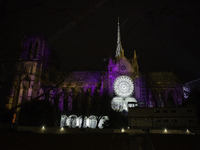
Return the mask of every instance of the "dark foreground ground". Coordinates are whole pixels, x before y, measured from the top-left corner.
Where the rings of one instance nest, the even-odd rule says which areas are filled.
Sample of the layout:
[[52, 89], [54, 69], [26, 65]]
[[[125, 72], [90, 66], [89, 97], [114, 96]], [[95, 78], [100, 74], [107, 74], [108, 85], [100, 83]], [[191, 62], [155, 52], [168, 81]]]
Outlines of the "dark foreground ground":
[[0, 150], [130, 150], [153, 150], [151, 149], [160, 150], [200, 150], [200, 137], [197, 135], [178, 135], [172, 134], [174, 135], [152, 134], [132, 135], [132, 136], [125, 133], [115, 134], [83, 134], [85, 133], [77, 134], [47, 134], [25, 133], [0, 133]]

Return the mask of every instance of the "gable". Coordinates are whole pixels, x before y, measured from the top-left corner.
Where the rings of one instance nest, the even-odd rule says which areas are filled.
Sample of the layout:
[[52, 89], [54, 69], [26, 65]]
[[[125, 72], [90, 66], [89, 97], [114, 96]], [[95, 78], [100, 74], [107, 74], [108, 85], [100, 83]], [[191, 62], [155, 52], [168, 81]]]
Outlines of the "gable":
[[119, 60], [116, 64], [116, 68], [115, 68], [118, 72], [125, 73], [132, 73], [133, 71], [131, 64], [125, 57], [123, 57], [120, 59]]

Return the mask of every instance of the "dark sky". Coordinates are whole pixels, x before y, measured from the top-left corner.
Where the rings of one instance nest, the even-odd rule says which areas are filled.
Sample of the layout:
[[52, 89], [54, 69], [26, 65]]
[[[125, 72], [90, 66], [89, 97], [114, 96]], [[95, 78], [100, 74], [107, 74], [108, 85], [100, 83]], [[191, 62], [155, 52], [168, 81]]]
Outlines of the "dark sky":
[[[125, 55], [129, 60], [133, 55], [133, 50], [137, 50], [139, 67], [141, 72], [158, 71], [173, 71], [178, 77], [184, 81], [189, 81], [200, 77], [200, 1], [198, 0], [117, 0], [63, 0], [56, 2], [52, 0], [5, 0], [0, 2], [0, 46], [1, 50], [0, 57], [1, 60], [15, 60], [20, 50], [23, 37], [27, 34], [43, 34], [49, 41], [51, 50], [56, 51], [61, 64], [61, 68], [66, 71], [70, 69], [77, 68], [85, 70], [105, 70], [105, 61], [110, 55], [114, 58], [116, 48], [117, 32], [117, 18], [120, 17], [121, 33], [122, 45], [125, 51]], [[6, 66], [12, 62], [4, 62]]]

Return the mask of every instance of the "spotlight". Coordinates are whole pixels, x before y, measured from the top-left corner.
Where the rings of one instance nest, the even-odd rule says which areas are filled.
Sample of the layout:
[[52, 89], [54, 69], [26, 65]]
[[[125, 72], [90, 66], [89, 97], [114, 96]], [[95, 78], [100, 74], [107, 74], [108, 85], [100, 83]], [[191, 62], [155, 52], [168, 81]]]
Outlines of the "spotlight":
[[121, 132], [125, 132], [124, 127], [123, 129], [122, 127]]
[[43, 126], [42, 129], [45, 129], [45, 126]]
[[64, 130], [63, 126], [62, 128], [61, 126], [60, 130]]
[[164, 132], [167, 132], [167, 129], [164, 129]]

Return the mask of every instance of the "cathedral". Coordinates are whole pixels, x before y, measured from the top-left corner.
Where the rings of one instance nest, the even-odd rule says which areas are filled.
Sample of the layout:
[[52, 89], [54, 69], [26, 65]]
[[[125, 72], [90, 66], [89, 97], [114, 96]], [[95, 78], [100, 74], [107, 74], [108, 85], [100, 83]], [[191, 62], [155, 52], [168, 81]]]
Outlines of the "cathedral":
[[[46, 100], [59, 109], [61, 113], [61, 121], [60, 126], [77, 127], [81, 127], [82, 123], [84, 127], [96, 128], [97, 124], [100, 129], [105, 120], [109, 119], [106, 113], [105, 109], [99, 108], [101, 107], [105, 108], [108, 104], [110, 108], [116, 111], [128, 113], [128, 109], [132, 107], [175, 107], [182, 104], [184, 92], [178, 81], [176, 76], [170, 72], [160, 72], [144, 74], [140, 73], [137, 58], [136, 50], [134, 50], [134, 57], [131, 59], [127, 59], [124, 54], [124, 50], [122, 47], [120, 32], [120, 26], [118, 22], [118, 24], [116, 54], [114, 59], [110, 57], [106, 71], [75, 71], [62, 74], [63, 81], [58, 85], [55, 83], [51, 85], [46, 83], [46, 79], [49, 79], [50, 73], [49, 75], [48, 70], [51, 66], [50, 59], [51, 52], [46, 39], [41, 35], [28, 35], [24, 37], [22, 47], [23, 51], [19, 60], [27, 60], [25, 61], [20, 61], [16, 67], [16, 71], [9, 101], [7, 106], [10, 109], [24, 103], [35, 99], [42, 100]], [[83, 112], [83, 107], [85, 108]]]

